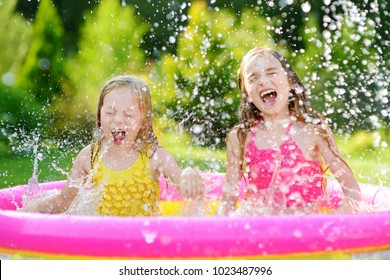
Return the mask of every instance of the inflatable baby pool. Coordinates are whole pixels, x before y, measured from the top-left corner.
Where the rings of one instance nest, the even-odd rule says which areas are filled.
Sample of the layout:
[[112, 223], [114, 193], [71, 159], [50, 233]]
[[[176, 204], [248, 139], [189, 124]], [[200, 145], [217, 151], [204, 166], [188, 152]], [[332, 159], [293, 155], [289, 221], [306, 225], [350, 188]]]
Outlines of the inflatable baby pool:
[[[21, 205], [22, 195], [27, 186], [23, 185], [0, 190], [0, 259], [36, 258], [51, 259], [362, 259], [390, 259], [390, 212], [386, 211], [360, 214], [325, 214], [242, 217], [217, 217], [212, 215], [205, 217], [168, 216], [154, 217], [122, 217], [80, 216], [60, 214], [44, 214], [15, 211]], [[361, 184], [362, 191], [367, 202], [373, 205], [381, 205], [390, 210], [390, 189], [372, 185]], [[168, 213], [179, 204], [180, 195], [162, 179], [161, 190], [163, 214]], [[220, 191], [224, 178], [224, 174], [216, 173], [203, 173], [210, 199], [217, 201], [220, 196]], [[328, 183], [328, 190], [332, 197], [330, 204], [336, 205], [340, 191], [335, 184]], [[64, 181], [41, 183], [42, 190], [62, 189]]]

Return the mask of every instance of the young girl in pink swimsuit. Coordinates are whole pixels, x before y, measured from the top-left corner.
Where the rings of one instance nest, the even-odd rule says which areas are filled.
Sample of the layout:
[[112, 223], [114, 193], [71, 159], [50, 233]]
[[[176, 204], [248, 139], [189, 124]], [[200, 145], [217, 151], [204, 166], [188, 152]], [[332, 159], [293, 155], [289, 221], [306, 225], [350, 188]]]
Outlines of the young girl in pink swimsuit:
[[[345, 211], [354, 212], [352, 201], [361, 201], [361, 194], [359, 186], [352, 172], [340, 154], [334, 137], [325, 120], [315, 112], [308, 101], [304, 87], [289, 63], [284, 57], [277, 52], [269, 49], [254, 48], [243, 58], [238, 75], [238, 84], [242, 97], [239, 113], [239, 123], [230, 132], [227, 139], [227, 170], [222, 201], [218, 210], [221, 215], [227, 215], [236, 210], [241, 178], [245, 177], [248, 187], [245, 205], [259, 208], [268, 209], [267, 213], [281, 213], [300, 212], [311, 213], [321, 211], [319, 202], [325, 191], [323, 164], [327, 166], [341, 185], [345, 197], [341, 203]], [[252, 210], [256, 213], [266, 213], [260, 211]]]

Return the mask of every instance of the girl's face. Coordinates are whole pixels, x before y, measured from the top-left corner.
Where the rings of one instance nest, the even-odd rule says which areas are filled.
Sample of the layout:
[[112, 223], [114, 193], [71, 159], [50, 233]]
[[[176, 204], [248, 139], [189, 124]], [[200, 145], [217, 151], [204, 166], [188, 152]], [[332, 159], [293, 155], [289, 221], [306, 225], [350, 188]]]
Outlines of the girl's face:
[[272, 116], [288, 113], [288, 100], [290, 92], [290, 87], [287, 74], [279, 61], [275, 57], [270, 54], [264, 55], [256, 55], [245, 65], [243, 74], [246, 91], [250, 99], [259, 110], [265, 115]]
[[103, 131], [105, 138], [111, 143], [118, 145], [127, 144], [132, 145], [136, 138], [141, 127], [142, 120], [142, 116], [136, 96], [131, 91], [128, 87], [121, 87], [119, 88], [115, 88], [104, 97], [103, 105], [101, 108], [101, 128]]

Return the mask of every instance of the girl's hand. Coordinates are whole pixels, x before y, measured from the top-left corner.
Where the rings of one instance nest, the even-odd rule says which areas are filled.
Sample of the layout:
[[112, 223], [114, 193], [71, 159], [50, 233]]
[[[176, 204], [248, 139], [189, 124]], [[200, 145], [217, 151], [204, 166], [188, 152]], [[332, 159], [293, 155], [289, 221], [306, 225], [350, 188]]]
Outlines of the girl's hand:
[[31, 212], [39, 212], [39, 211], [41, 207], [40, 202], [41, 204], [41, 202], [37, 200], [33, 200], [26, 203], [19, 209], [20, 211]]
[[181, 193], [185, 198], [194, 199], [200, 199], [204, 196], [205, 190], [203, 180], [199, 172], [189, 166], [182, 171], [180, 181], [180, 189]]

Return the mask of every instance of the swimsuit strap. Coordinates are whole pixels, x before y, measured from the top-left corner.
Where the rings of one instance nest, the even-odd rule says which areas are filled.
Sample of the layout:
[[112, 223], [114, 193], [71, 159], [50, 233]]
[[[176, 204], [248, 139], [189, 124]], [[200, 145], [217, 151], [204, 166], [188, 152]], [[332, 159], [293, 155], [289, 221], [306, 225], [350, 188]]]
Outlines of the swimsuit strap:
[[290, 116], [289, 121], [289, 123], [286, 129], [286, 134], [284, 135], [288, 136], [290, 131], [291, 125], [292, 127], [292, 121]]

